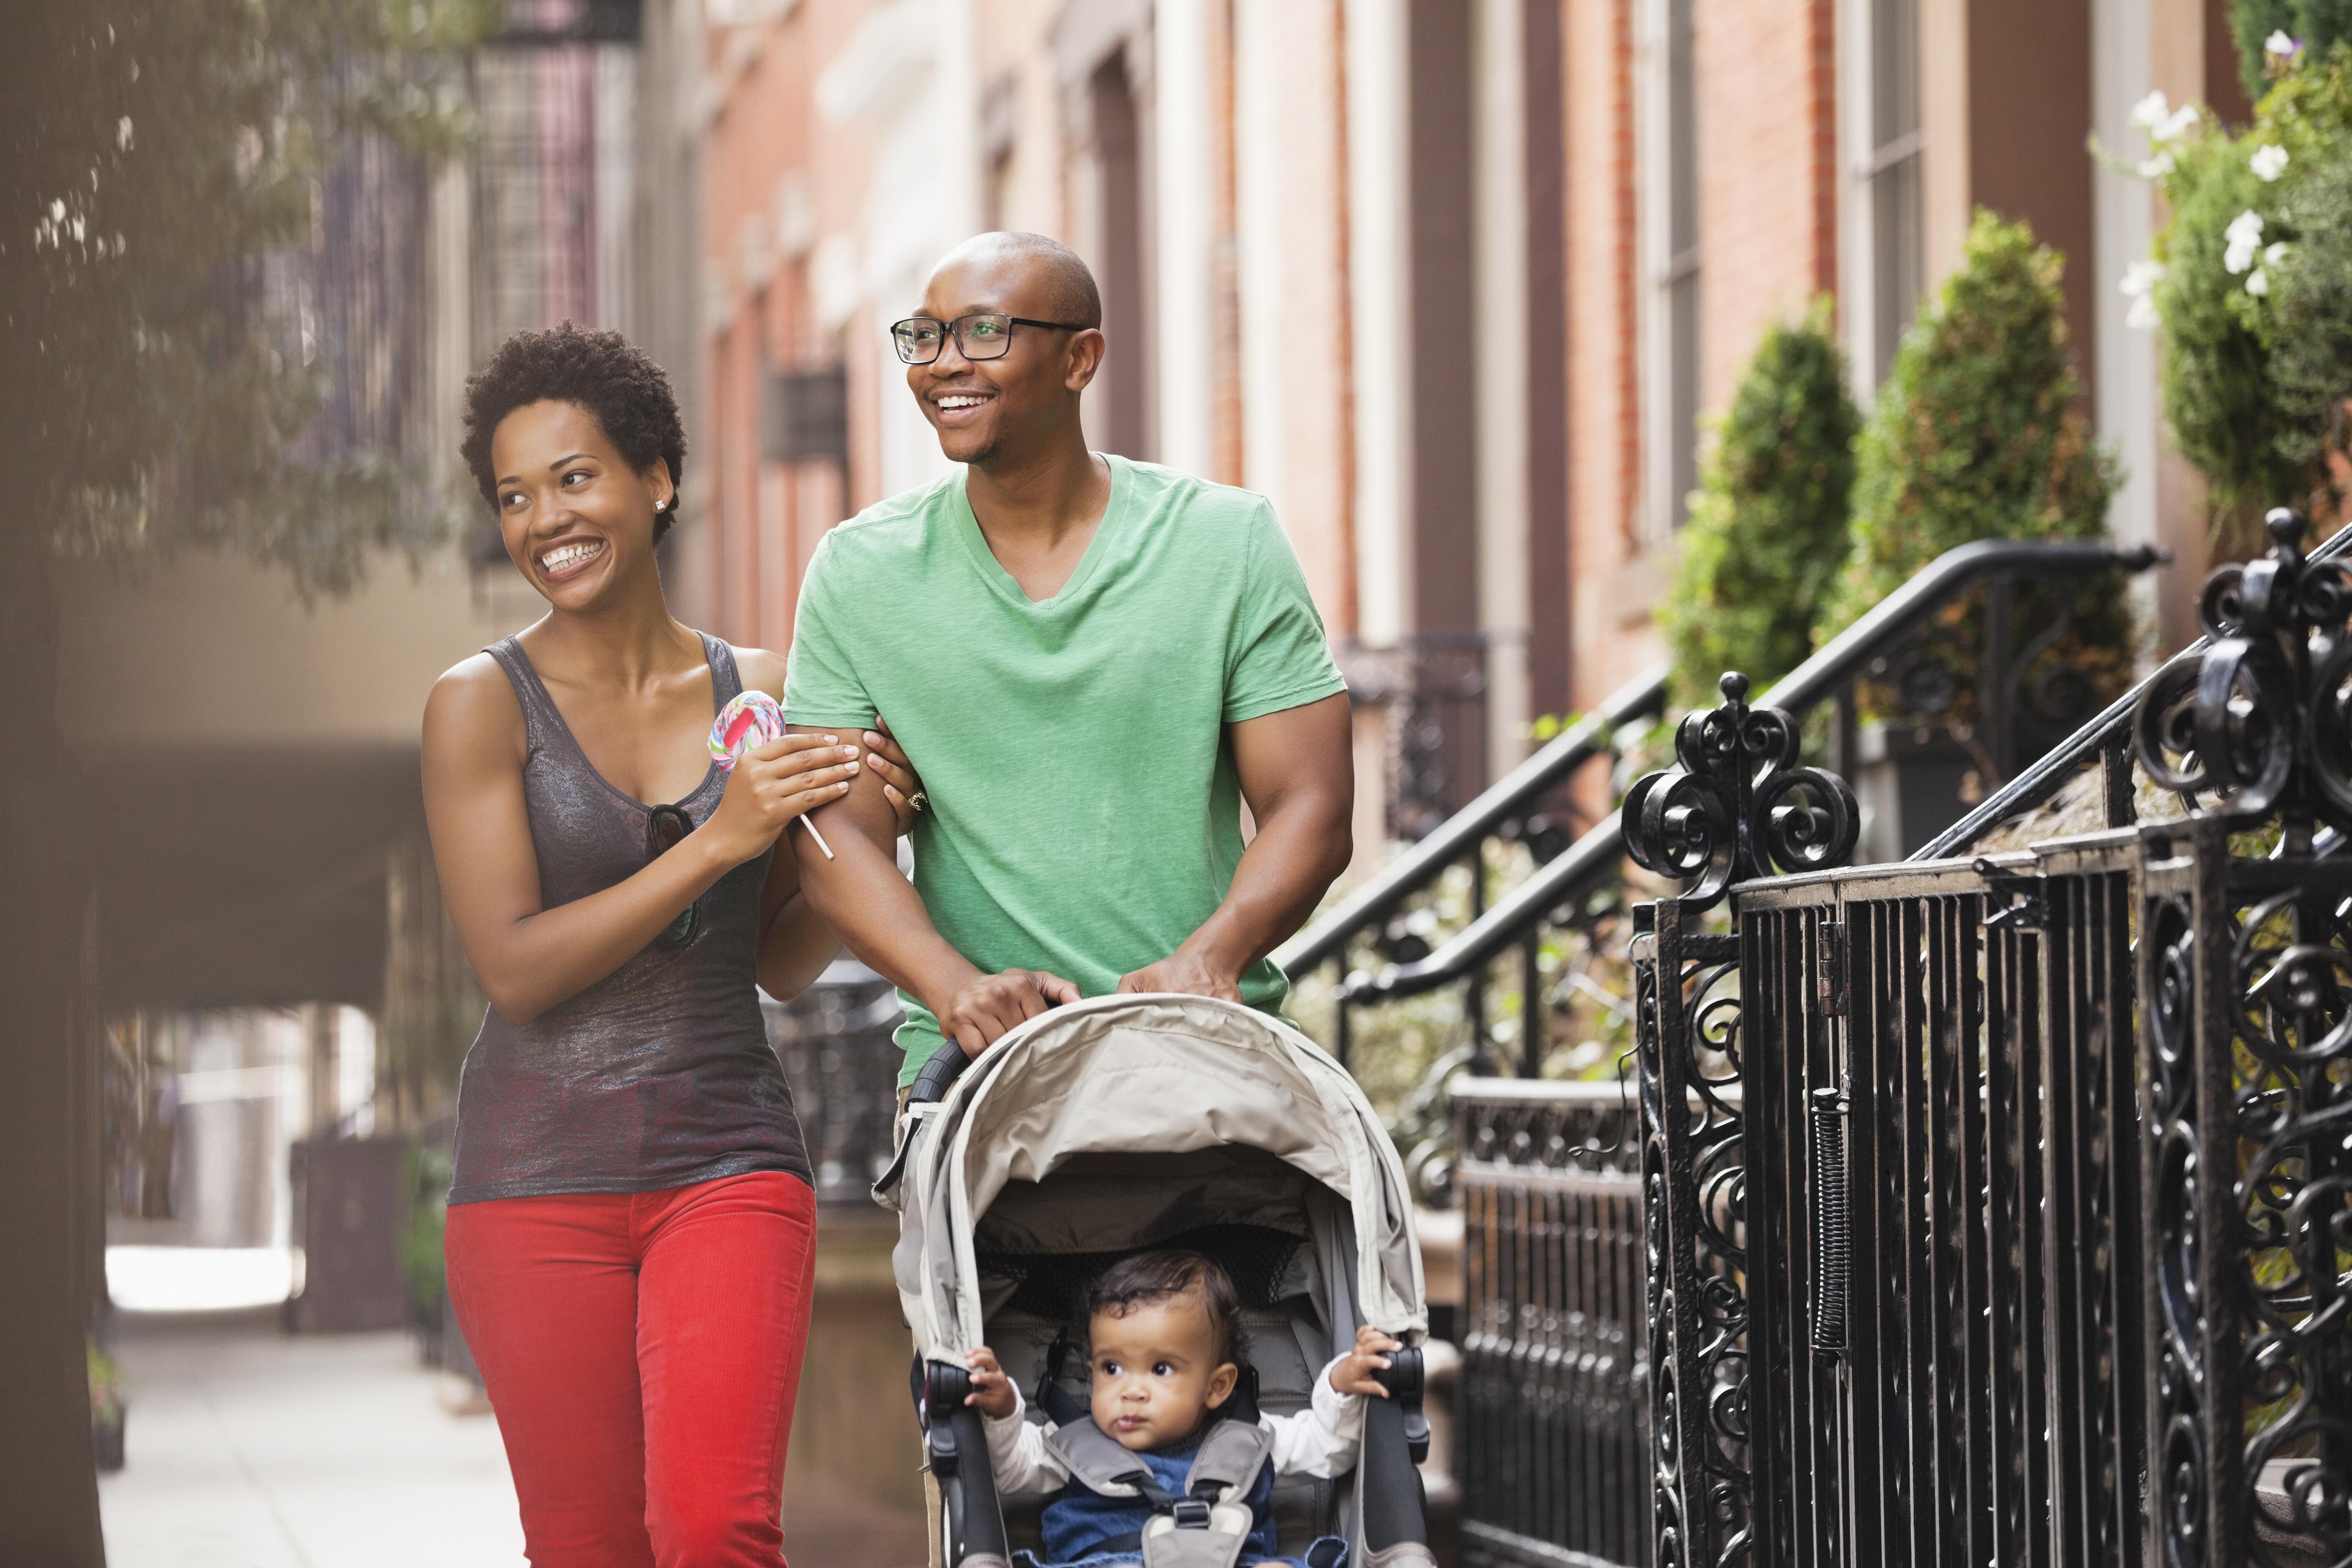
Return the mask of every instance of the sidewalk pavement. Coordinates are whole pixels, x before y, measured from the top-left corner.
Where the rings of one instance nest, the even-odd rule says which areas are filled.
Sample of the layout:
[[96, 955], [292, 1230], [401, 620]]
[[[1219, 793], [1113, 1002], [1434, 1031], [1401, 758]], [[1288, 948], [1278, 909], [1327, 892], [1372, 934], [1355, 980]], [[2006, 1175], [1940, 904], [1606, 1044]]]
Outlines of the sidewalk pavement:
[[[281, 1332], [277, 1308], [235, 1311], [119, 1315], [113, 1350], [125, 1370], [129, 1397], [126, 1469], [101, 1479], [101, 1504], [110, 1568], [521, 1568], [522, 1542], [505, 1458], [493, 1417], [448, 1414], [438, 1397], [438, 1375], [420, 1366], [404, 1332], [296, 1336]], [[836, 1491], [788, 1485], [785, 1545], [793, 1568], [919, 1568], [925, 1555], [922, 1521]]]

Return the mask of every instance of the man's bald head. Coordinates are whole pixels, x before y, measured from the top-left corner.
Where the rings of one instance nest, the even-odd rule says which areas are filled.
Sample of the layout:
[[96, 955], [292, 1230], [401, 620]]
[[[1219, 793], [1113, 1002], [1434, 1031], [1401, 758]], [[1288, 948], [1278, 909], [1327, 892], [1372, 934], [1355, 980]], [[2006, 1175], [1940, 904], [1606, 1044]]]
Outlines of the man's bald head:
[[1045, 319], [1078, 328], [1098, 329], [1103, 321], [1099, 289], [1087, 265], [1073, 249], [1045, 236], [1018, 231], [994, 231], [972, 237], [951, 250], [932, 271], [935, 278], [953, 268], [974, 263], [1001, 265], [1010, 263], [1018, 272]]

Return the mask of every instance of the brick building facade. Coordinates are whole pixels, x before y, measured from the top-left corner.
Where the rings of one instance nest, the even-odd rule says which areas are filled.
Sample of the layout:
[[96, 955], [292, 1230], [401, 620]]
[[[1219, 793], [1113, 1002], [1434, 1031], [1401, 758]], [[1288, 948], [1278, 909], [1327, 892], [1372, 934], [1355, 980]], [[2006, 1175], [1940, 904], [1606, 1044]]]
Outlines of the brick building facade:
[[1530, 718], [1590, 706], [1659, 656], [1654, 629], [1706, 414], [1724, 406], [1765, 326], [1830, 293], [1865, 397], [1919, 301], [1955, 260], [1973, 205], [2023, 216], [2068, 256], [2069, 324], [2098, 425], [2127, 468], [2114, 531], [2176, 550], [2153, 602], [2179, 605], [2202, 565], [2196, 487], [2157, 431], [2154, 341], [2124, 328], [2116, 281], [2155, 221], [2147, 188], [2096, 168], [2085, 138], [2133, 148], [2128, 107], [2150, 88], [2242, 110], [2218, 0], [703, 0], [697, 79], [676, 96], [701, 151], [699, 450], [672, 573], [683, 611], [737, 641], [785, 645], [798, 576], [823, 529], [866, 503], [936, 475], [942, 464], [884, 339], [940, 252], [982, 227], [1034, 228], [1076, 245], [1103, 281], [1112, 349], [1087, 411], [1095, 444], [1265, 491], [1290, 531], [1360, 700], [1364, 795], [1409, 832], [1522, 756]]

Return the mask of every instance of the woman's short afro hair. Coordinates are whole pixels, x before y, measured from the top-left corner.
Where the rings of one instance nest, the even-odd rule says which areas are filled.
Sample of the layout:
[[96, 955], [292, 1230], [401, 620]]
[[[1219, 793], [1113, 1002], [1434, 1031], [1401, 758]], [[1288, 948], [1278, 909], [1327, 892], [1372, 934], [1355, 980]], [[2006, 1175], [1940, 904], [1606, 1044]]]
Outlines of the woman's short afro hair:
[[[667, 374], [617, 331], [583, 330], [568, 321], [552, 330], [517, 331], [501, 343], [480, 372], [467, 382], [461, 454], [487, 501], [497, 507], [496, 478], [490, 455], [493, 434], [500, 422], [513, 410], [539, 401], [567, 401], [587, 410], [627, 462], [642, 472], [658, 458], [666, 461], [673, 487], [681, 483], [687, 444], [675, 395]], [[654, 537], [656, 542], [667, 532], [677, 510], [675, 500], [656, 518]]]

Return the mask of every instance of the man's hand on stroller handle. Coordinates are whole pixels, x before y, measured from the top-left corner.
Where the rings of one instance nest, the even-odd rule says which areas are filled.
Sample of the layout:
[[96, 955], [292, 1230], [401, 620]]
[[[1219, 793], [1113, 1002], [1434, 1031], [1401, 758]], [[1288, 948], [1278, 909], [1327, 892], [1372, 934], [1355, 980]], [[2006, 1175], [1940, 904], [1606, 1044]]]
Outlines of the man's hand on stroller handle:
[[1190, 942], [1168, 958], [1125, 974], [1116, 988], [1119, 994], [1174, 993], [1240, 1002], [1239, 969], [1192, 950], [1195, 944]]
[[1348, 1356], [1332, 1365], [1329, 1383], [1341, 1394], [1367, 1394], [1387, 1399], [1388, 1392], [1372, 1374], [1390, 1366], [1389, 1352], [1403, 1348], [1402, 1342], [1368, 1324], [1360, 1329], [1354, 1347]]
[[966, 1405], [979, 1409], [983, 1415], [1001, 1420], [1013, 1414], [1017, 1406], [1015, 1390], [990, 1349], [982, 1346], [967, 1352], [965, 1363], [972, 1387], [965, 1401]]
[[995, 974], [975, 973], [954, 994], [947, 1005], [937, 1012], [942, 1036], [960, 1046], [967, 1057], [976, 1058], [1014, 1026], [1055, 1006], [1081, 1000], [1078, 989], [1074, 983], [1047, 972], [1010, 969]]

